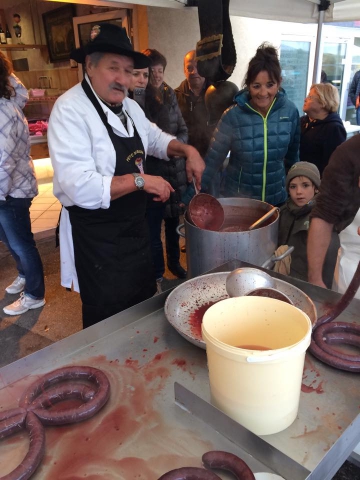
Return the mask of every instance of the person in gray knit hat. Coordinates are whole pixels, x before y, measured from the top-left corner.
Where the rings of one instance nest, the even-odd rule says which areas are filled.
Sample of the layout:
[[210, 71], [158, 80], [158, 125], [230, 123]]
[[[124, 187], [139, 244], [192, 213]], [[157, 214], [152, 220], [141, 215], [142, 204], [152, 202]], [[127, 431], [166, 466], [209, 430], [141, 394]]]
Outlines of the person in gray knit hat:
[[309, 162], [300, 161], [294, 164], [290, 169], [287, 175], [286, 180], [286, 189], [289, 193], [289, 184], [292, 179], [296, 177], [300, 177], [302, 176], [306, 177], [311, 180], [317, 189], [319, 188], [321, 180], [320, 177], [320, 173], [316, 165]]
[[[286, 273], [296, 278], [307, 281], [307, 252], [306, 248], [308, 231], [310, 222], [310, 213], [315, 204], [316, 195], [320, 186], [320, 174], [316, 165], [308, 162], [298, 162], [291, 167], [286, 178], [286, 189], [289, 194], [289, 197], [285, 204], [280, 208], [280, 215], [278, 241], [279, 246], [294, 246], [294, 250], [291, 255], [291, 259], [286, 261], [287, 268]], [[327, 287], [331, 289], [339, 243], [338, 235], [334, 232], [324, 265], [323, 274], [324, 280]], [[278, 254], [282, 253], [281, 247]]]

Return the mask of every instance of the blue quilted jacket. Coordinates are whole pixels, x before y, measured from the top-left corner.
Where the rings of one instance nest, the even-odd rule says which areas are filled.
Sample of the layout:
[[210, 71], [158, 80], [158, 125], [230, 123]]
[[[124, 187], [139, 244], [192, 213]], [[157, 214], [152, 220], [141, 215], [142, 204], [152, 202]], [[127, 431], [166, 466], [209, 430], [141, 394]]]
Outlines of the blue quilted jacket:
[[265, 119], [249, 105], [249, 94], [247, 90], [242, 90], [234, 98], [236, 104], [225, 111], [215, 131], [210, 148], [205, 159], [206, 167], [202, 180], [202, 191], [207, 191], [214, 180], [228, 153], [230, 151], [229, 163], [226, 171], [224, 193], [224, 197], [247, 197], [264, 201], [274, 205], [278, 205], [286, 200], [285, 179], [287, 170], [299, 159], [299, 149], [300, 133], [299, 114], [294, 104], [287, 97], [283, 89], [278, 93]]

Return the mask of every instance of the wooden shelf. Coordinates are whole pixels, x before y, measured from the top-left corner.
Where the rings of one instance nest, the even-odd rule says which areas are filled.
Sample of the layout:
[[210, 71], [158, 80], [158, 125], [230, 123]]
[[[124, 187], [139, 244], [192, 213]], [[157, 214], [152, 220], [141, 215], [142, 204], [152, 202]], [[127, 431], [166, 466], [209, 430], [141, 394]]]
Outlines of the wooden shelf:
[[47, 49], [47, 45], [31, 44], [10, 44], [12, 45], [4, 44], [0, 44], [0, 50], [19, 51], [21, 51], [31, 49], [38, 49], [43, 50]]
[[55, 102], [58, 98], [61, 95], [53, 96], [49, 96], [43, 95], [45, 96], [37, 97], [31, 97], [30, 95], [28, 102], [26, 103], [33, 103], [50, 102]]

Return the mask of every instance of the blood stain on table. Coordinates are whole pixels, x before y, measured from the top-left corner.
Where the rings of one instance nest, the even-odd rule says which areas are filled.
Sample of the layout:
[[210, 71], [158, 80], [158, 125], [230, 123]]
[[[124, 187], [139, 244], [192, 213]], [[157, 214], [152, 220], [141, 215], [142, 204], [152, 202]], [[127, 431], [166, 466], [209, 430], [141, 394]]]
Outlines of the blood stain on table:
[[[110, 400], [100, 412], [92, 418], [78, 424], [56, 427], [46, 427], [46, 456], [34, 476], [34, 480], [52, 480], [58, 478], [65, 480], [73, 480], [81, 478], [111, 480], [123, 478], [127, 480], [152, 480], [160, 476], [165, 472], [185, 465], [201, 467], [201, 456], [203, 452], [215, 448], [211, 442], [203, 440], [197, 431], [192, 431], [167, 422], [162, 413], [161, 406], [161, 393], [165, 387], [171, 374], [171, 366], [173, 359], [169, 350], [156, 354], [148, 363], [141, 364], [136, 360], [129, 358], [123, 363], [110, 360], [103, 356], [92, 357], [72, 364], [93, 366], [102, 370], [108, 376], [111, 387]], [[15, 442], [17, 435], [1, 442], [1, 460], [6, 461], [3, 454], [7, 447], [8, 459], [22, 447], [21, 452], [22, 458], [26, 452], [28, 438], [25, 434]], [[26, 386], [34, 381], [35, 377], [28, 377], [22, 381], [16, 397], [20, 397]], [[4, 396], [4, 388], [0, 393], [0, 404], [12, 408], [18, 405], [18, 401], [1, 403]], [[6, 474], [17, 465], [11, 465], [8, 470], [1, 469], [2, 474]], [[186, 367], [178, 357], [180, 367]]]
[[[323, 387], [323, 383], [322, 381], [316, 386], [312, 384], [308, 385], [302, 384], [301, 387], [301, 391], [305, 393], [309, 393], [316, 392], [317, 394], [321, 394], [324, 393]], [[315, 382], [314, 380], [313, 384]]]
[[189, 322], [191, 329], [191, 334], [196, 338], [201, 340], [202, 338], [201, 328], [203, 317], [206, 311], [212, 306], [217, 303], [223, 299], [219, 299], [217, 300], [208, 302], [202, 305], [192, 312], [189, 317]]
[[185, 359], [174, 359], [171, 363], [174, 365], [176, 365], [182, 369], [184, 371], [186, 371], [187, 363]]
[[311, 393], [315, 392], [318, 394], [324, 393], [324, 381], [320, 379], [320, 374], [319, 372], [311, 360], [306, 356], [302, 380], [301, 391], [305, 393]]

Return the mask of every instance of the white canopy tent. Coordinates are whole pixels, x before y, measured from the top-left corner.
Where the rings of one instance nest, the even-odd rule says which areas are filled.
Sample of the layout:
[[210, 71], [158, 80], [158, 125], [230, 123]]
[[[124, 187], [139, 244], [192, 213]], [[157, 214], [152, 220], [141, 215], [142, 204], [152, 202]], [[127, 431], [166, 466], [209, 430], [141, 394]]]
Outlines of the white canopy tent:
[[[320, 4], [320, 0], [230, 0], [230, 15], [272, 20], [287, 21], [303, 23], [318, 23], [318, 14], [316, 4]], [[339, 22], [343, 21], [360, 20], [360, 0], [330, 0], [332, 5], [326, 13], [325, 17], [325, 21], [335, 21]], [[184, 7], [188, 0], [132, 0], [131, 3], [155, 7], [176, 8], [195, 8], [193, 7]], [[111, 2], [120, 3], [119, 0], [110, 0]]]
[[[321, 73], [321, 64], [319, 60], [322, 55], [322, 26], [325, 21], [334, 21], [339, 22], [355, 20], [360, 20], [360, 0], [330, 0], [330, 7], [325, 11], [319, 11], [318, 6], [321, 2], [320, 0], [230, 0], [230, 15], [255, 18], [270, 20], [285, 21], [303, 23], [318, 23], [318, 29], [314, 68], [313, 82], [319, 82]], [[132, 0], [132, 4], [138, 4], [155, 7], [178, 8], [196, 8], [194, 7], [187, 7], [188, 0]], [[110, 2], [119, 3], [118, 0], [110, 0]]]
[[[230, 14], [233, 16], [255, 18], [265, 20], [276, 21], [295, 22], [299, 24], [307, 24], [318, 25], [315, 51], [314, 51], [311, 83], [318, 83], [320, 80], [323, 55], [322, 28], [324, 22], [342, 22], [356, 20], [360, 20], [360, 0], [330, 0], [330, 5], [326, 11], [319, 11], [319, 6], [322, 0], [230, 0]], [[95, 5], [113, 5], [119, 7], [127, 8], [127, 5], [134, 4], [152, 7], [160, 7], [168, 9], [179, 9], [197, 12], [197, 8], [188, 6], [186, 4], [197, 3], [190, 0], [132, 0], [128, 3], [118, 0], [92, 0]], [[346, 100], [343, 96], [341, 106], [346, 116]], [[75, 3], [88, 3], [88, 0], [66, 0]]]

